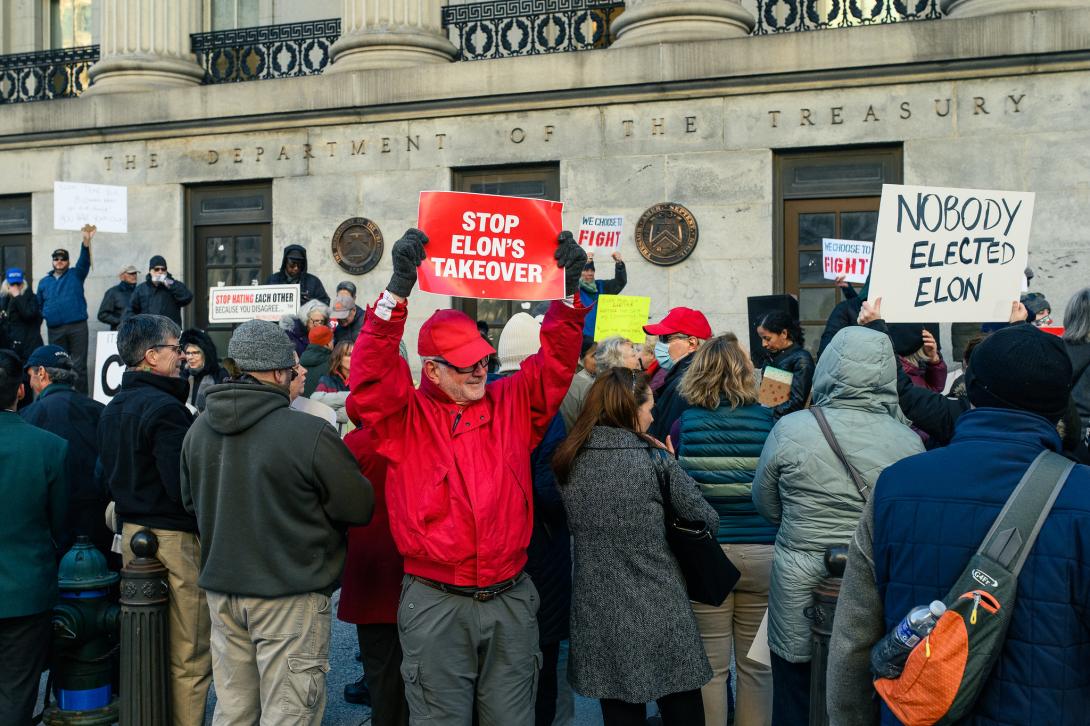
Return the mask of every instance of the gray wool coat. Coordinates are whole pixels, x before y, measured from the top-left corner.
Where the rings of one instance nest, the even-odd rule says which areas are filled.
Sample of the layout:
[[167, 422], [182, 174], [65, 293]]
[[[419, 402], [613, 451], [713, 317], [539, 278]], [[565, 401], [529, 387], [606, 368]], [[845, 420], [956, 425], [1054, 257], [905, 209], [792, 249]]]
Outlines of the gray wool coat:
[[[644, 703], [672, 693], [701, 688], [712, 676], [681, 572], [665, 540], [662, 500], [646, 442], [628, 430], [595, 426], [588, 442], [574, 461], [567, 483], [559, 487], [574, 540], [574, 563], [568, 679], [576, 691], [588, 697]], [[671, 499], [680, 517], [705, 521], [715, 532], [719, 516], [701, 495], [695, 482], [670, 457]]]
[[[769, 597], [768, 643], [772, 652], [792, 663], [808, 662], [811, 658], [811, 623], [804, 613], [813, 601], [812, 591], [825, 575], [823, 556], [826, 546], [849, 543], [866, 502], [825, 439], [812, 412], [803, 409], [779, 420], [766, 440], [753, 484], [752, 497], [758, 513], [779, 526], [774, 550]], [[853, 326], [839, 331], [818, 361], [813, 386], [813, 405], [822, 408], [843, 452], [871, 489], [886, 466], [924, 450], [918, 435], [898, 420], [897, 364], [889, 336], [864, 327]]]

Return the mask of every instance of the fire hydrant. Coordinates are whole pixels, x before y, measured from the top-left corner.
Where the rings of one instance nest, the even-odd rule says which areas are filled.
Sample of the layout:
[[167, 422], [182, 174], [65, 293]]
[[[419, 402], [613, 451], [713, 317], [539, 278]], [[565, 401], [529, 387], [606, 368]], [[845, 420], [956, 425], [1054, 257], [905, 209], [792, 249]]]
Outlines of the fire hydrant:
[[108, 569], [105, 558], [91, 543], [89, 538], [81, 535], [60, 562], [58, 576], [59, 602], [53, 610], [53, 648], [50, 664], [56, 701], [43, 715], [43, 722], [51, 726], [113, 724], [118, 720], [118, 710], [114, 685], [120, 629], [120, 608], [111, 598], [111, 588], [119, 579], [119, 574]]

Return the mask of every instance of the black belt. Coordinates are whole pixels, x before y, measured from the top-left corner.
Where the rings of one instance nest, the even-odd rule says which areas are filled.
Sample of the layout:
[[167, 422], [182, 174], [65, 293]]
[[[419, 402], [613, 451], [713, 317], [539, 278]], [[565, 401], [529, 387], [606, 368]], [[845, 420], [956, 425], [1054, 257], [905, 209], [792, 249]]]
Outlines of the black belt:
[[520, 575], [505, 581], [481, 588], [466, 586], [457, 586], [414, 575], [414, 579], [432, 588], [445, 593], [471, 598], [479, 602], [487, 602], [512, 589], [519, 583]]

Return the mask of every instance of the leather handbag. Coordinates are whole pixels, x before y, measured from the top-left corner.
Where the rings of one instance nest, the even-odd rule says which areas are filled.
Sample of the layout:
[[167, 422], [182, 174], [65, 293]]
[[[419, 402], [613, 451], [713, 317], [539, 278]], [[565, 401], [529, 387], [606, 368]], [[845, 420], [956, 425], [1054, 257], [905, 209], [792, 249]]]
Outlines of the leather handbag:
[[667, 453], [660, 449], [650, 449], [649, 452], [661, 495], [664, 514], [666, 541], [677, 561], [685, 581], [690, 600], [718, 607], [722, 604], [738, 582], [740, 573], [723, 551], [714, 534], [703, 520], [689, 520], [681, 518], [676, 512], [671, 497], [671, 479], [666, 459]]

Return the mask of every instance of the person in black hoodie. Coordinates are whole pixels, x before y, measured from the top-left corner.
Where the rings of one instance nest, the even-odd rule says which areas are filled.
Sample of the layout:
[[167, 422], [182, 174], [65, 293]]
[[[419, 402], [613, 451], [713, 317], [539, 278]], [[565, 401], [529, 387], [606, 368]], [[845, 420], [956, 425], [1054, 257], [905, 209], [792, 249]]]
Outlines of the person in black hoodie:
[[767, 314], [758, 325], [757, 330], [766, 353], [766, 359], [769, 365], [792, 374], [792, 380], [788, 400], [772, 409], [775, 420], [804, 408], [810, 395], [813, 382], [815, 365], [813, 357], [804, 347], [804, 335], [800, 323], [784, 311], [774, 311]]
[[12, 349], [24, 362], [32, 352], [44, 344], [40, 332], [42, 318], [39, 301], [20, 269], [11, 268], [6, 271], [4, 289], [0, 296], [0, 324], [4, 329], [6, 340], [3, 345]]
[[132, 561], [131, 537], [142, 529], [150, 529], [158, 539], [157, 557], [166, 569], [171, 596], [168, 615], [171, 697], [175, 724], [202, 724], [211, 676], [210, 617], [204, 594], [197, 585], [201, 550], [196, 519], [182, 504], [180, 467], [182, 443], [194, 419], [184, 405], [189, 387], [179, 376], [183, 359], [178, 325], [165, 316], [139, 314], [123, 320], [117, 335], [117, 351], [128, 368], [123, 374], [121, 389], [101, 413], [97, 432], [101, 465], [122, 526], [123, 563]]
[[101, 302], [97, 317], [99, 321], [109, 326], [111, 331], [116, 331], [129, 304], [132, 294], [136, 287], [138, 269], [132, 265], [126, 265], [120, 270], [119, 275], [120, 282], [107, 290]]
[[168, 271], [165, 258], [160, 255], [154, 255], [149, 262], [149, 271], [144, 282], [134, 289], [122, 321], [129, 317], [140, 314], [160, 315], [168, 318], [176, 324], [181, 326], [181, 308], [191, 303], [194, 295], [180, 280], [176, 280]]
[[300, 306], [316, 298], [329, 306], [330, 299], [320, 279], [314, 275], [307, 272], [307, 257], [306, 250], [302, 245], [293, 244], [287, 246], [284, 251], [280, 271], [269, 276], [264, 284], [271, 285], [299, 284], [301, 293]]
[[179, 343], [182, 348], [185, 362], [181, 377], [189, 383], [188, 403], [199, 411], [204, 411], [207, 390], [210, 386], [224, 382], [228, 377], [228, 373], [220, 366], [216, 347], [213, 341], [204, 331], [197, 329], [188, 329], [181, 334]]

